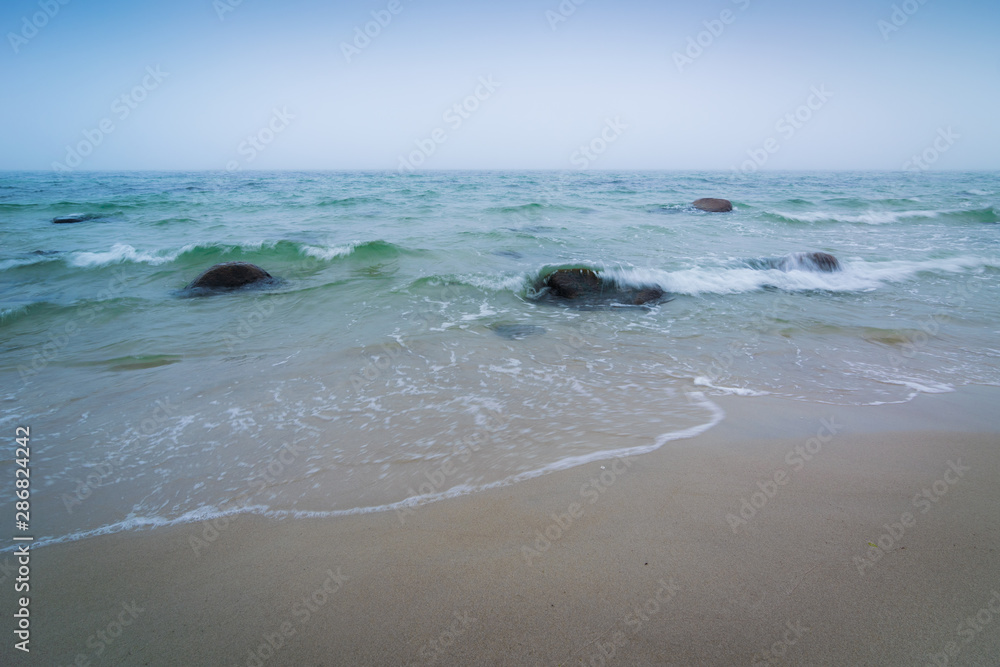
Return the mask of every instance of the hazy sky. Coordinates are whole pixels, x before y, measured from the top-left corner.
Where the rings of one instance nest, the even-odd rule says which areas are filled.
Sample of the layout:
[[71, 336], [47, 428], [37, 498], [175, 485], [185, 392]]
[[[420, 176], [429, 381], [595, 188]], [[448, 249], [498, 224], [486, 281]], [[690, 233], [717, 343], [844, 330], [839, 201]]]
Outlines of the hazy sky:
[[1000, 169], [1000, 2], [993, 0], [860, 1], [715, 0], [710, 2], [564, 1], [452, 2], [429, 0], [366, 0], [349, 3], [311, 0], [175, 0], [168, 2], [89, 0], [4, 0], [0, 13], [3, 94], [0, 169], [53, 169], [55, 163], [78, 169], [390, 169], [428, 168], [752, 169]]

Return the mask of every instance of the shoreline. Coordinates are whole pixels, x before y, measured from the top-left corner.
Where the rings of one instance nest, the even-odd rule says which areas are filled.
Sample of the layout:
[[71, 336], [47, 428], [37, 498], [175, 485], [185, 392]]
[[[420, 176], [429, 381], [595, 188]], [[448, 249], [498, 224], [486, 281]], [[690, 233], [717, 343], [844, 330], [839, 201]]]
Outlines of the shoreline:
[[[32, 553], [33, 649], [51, 664], [71, 664], [80, 656], [95, 663], [113, 659], [134, 664], [591, 664], [752, 664], [925, 664], [940, 652], [953, 664], [972, 664], [1000, 652], [1000, 612], [983, 624], [1000, 579], [995, 563], [1000, 543], [1000, 488], [1000, 423], [993, 414], [1000, 387], [972, 386], [899, 404], [868, 406], [813, 404], [771, 397], [713, 397], [728, 417], [707, 432], [631, 458], [592, 462], [506, 486], [416, 507], [401, 517], [393, 511], [294, 521], [239, 514], [224, 525], [185, 524], [53, 544]], [[196, 551], [192, 537], [207, 545]], [[14, 653], [8, 642], [0, 655]]]

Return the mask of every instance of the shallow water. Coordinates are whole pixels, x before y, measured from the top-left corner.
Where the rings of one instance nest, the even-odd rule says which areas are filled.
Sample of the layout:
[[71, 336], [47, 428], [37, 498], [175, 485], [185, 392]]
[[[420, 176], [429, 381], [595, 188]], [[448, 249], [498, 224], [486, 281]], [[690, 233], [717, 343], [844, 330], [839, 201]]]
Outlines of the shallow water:
[[[31, 425], [37, 534], [56, 538], [235, 512], [336, 513], [392, 508], [506, 483], [624, 451], [640, 452], [704, 430], [723, 418], [712, 396], [774, 394], [812, 402], [871, 404], [909, 400], [919, 392], [947, 392], [960, 385], [1000, 383], [1000, 254], [997, 174], [776, 173], [749, 178], [709, 173], [438, 172], [429, 174], [285, 172], [249, 174], [4, 174], [0, 179], [0, 370], [5, 378], [0, 423]], [[625, 286], [657, 285], [674, 297], [650, 308], [570, 309], [533, 300], [539, 276], [558, 267], [591, 267]], [[280, 280], [276, 286], [195, 298], [182, 288], [213, 263], [234, 260], [255, 262]], [[838, 257], [844, 270], [827, 274], [796, 260], [796, 252], [825, 251]], [[693, 210], [689, 202], [704, 196], [729, 197], [736, 211], [712, 215]], [[77, 224], [52, 224], [52, 218], [74, 214], [93, 216]]]

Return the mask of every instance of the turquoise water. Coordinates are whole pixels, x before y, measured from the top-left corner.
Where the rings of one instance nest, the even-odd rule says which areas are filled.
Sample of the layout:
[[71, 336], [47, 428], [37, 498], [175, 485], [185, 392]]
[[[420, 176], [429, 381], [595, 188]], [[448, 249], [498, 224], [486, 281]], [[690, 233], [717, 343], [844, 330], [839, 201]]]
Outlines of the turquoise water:
[[[0, 178], [0, 370], [4, 378], [0, 423], [32, 426], [35, 523], [40, 534], [55, 540], [243, 511], [292, 516], [401, 509], [625, 452], [642, 452], [702, 431], [726, 418], [712, 398], [769, 394], [832, 404], [880, 404], [972, 384], [1000, 384], [1000, 180], [997, 173], [771, 173], [749, 177], [718, 173], [588, 172], [282, 173], [3, 174]], [[566, 309], [534, 300], [538, 277], [557, 267], [591, 267], [625, 285], [658, 285], [674, 298], [651, 308]], [[231, 260], [253, 261], [280, 280], [272, 287], [194, 298], [182, 289], [209, 265]], [[839, 257], [843, 271], [821, 274], [794, 260], [796, 252], [823, 251]], [[690, 208], [691, 200], [712, 196], [732, 199], [734, 212], [708, 215]], [[526, 325], [523, 338], [497, 335], [503, 325]], [[54, 216], [89, 215], [77, 224], [52, 224]]]

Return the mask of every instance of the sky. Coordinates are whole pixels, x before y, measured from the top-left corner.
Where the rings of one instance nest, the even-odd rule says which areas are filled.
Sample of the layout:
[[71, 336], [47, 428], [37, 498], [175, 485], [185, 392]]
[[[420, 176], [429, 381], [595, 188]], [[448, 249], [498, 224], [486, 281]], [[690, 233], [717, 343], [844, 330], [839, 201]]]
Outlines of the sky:
[[709, 2], [655, 2], [595, 0], [513, 0], [501, 3], [406, 0], [317, 1], [313, 0], [177, 0], [151, 3], [111, 0], [5, 0], [0, 11], [0, 80], [2, 84], [0, 169], [65, 170], [442, 169], [574, 169], [779, 170], [792, 169], [967, 170], [1000, 168], [1000, 39], [1000, 4], [995, 0], [845, 0], [823, 3], [779, 0], [713, 0]]

